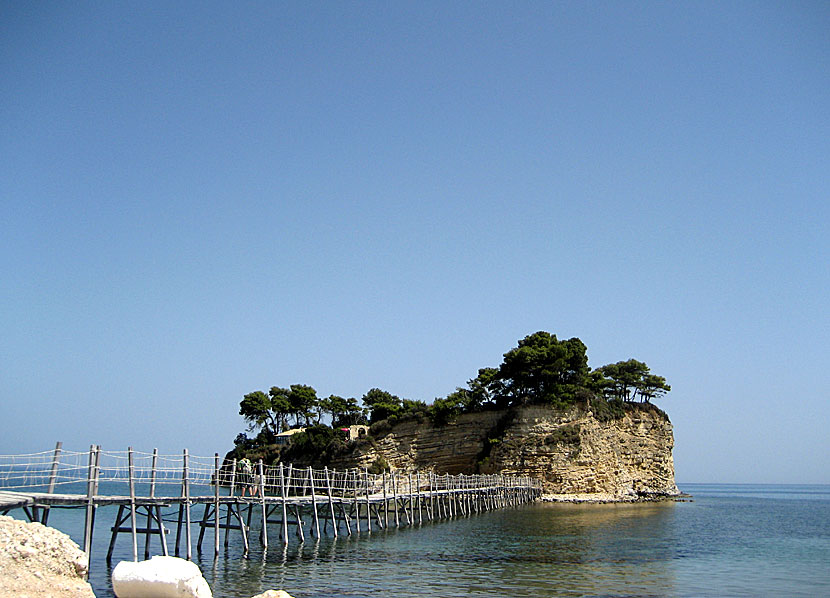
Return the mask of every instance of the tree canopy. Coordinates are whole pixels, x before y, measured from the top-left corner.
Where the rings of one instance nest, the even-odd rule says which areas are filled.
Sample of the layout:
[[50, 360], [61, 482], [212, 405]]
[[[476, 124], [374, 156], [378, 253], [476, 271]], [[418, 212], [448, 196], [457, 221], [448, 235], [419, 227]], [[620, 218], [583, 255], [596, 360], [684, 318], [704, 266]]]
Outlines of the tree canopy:
[[595, 370], [592, 381], [596, 389], [601, 391], [605, 396], [625, 401], [634, 400], [639, 396], [641, 401], [648, 402], [652, 399], [663, 395], [671, 390], [664, 377], [651, 374], [649, 367], [644, 363], [634, 359], [629, 359], [600, 367]]
[[497, 374], [504, 386], [504, 392], [510, 397], [512, 402], [547, 402], [553, 399], [565, 400], [572, 398], [576, 389], [584, 386], [588, 371], [586, 347], [578, 337], [559, 342], [556, 335], [541, 331], [526, 337], [518, 343], [517, 347], [504, 354], [504, 360]]
[[[404, 399], [379, 388], [371, 388], [361, 397], [362, 407], [357, 399], [332, 395], [321, 399], [314, 388], [304, 384], [292, 384], [288, 388], [273, 386], [268, 392], [254, 391], [243, 396], [239, 411], [249, 426], [249, 431], [260, 430], [257, 439], [249, 439], [242, 433], [237, 439], [237, 446], [250, 446], [274, 441], [273, 437], [285, 430], [291, 417], [295, 426], [315, 427], [314, 439], [329, 438], [319, 428], [325, 415], [329, 415], [330, 429], [365, 423], [379, 424], [385, 420], [389, 422], [408, 417], [429, 418], [437, 425], [446, 424], [463, 413], [488, 409], [501, 409], [527, 404], [549, 404], [568, 406], [584, 400], [602, 402], [597, 406], [609, 413], [621, 413], [624, 403], [638, 401], [648, 403], [672, 390], [664, 377], [652, 373], [646, 364], [633, 358], [605, 365], [592, 370], [588, 366], [587, 348], [579, 338], [560, 340], [553, 334], [541, 330], [519, 340], [516, 346], [505, 353], [499, 367], [479, 368], [477, 376], [445, 397], [436, 398], [431, 405], [419, 400]], [[304, 436], [299, 442], [310, 442]]]
[[378, 388], [372, 388], [362, 397], [362, 401], [369, 411], [369, 421], [373, 423], [387, 418], [393, 415], [399, 414], [402, 408], [402, 400], [398, 397]]

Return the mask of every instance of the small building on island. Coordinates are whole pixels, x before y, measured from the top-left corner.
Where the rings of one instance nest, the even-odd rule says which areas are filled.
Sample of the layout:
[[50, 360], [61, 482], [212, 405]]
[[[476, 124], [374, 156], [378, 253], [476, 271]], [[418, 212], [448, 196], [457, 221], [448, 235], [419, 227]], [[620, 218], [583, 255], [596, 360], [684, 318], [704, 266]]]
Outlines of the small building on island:
[[294, 435], [305, 431], [307, 429], [301, 427], [287, 430], [276, 435], [274, 443], [279, 446], [287, 446], [291, 444], [292, 438]]
[[359, 438], [368, 434], [369, 429], [369, 425], [351, 425], [351, 426], [339, 428], [345, 440], [349, 441], [353, 441]]

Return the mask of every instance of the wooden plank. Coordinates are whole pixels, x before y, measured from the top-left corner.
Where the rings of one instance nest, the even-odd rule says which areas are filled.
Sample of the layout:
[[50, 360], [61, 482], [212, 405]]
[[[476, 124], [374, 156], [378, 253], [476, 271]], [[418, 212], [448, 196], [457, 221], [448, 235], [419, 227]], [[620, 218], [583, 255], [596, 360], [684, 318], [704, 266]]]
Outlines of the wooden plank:
[[0, 510], [7, 511], [12, 509], [31, 506], [35, 504], [34, 498], [30, 495], [17, 492], [5, 491], [0, 491]]

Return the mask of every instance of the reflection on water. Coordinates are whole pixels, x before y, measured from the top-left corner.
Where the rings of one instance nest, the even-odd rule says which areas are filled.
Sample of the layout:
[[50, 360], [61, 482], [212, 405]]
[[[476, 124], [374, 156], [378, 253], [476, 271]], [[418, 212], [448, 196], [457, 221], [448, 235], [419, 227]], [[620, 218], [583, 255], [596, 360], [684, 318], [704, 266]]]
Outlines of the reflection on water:
[[[653, 538], [672, 518], [674, 503], [639, 505], [538, 505], [475, 516], [446, 523], [428, 523], [409, 529], [375, 531], [369, 539], [367, 532], [352, 537], [326, 538], [256, 551], [247, 559], [238, 558], [232, 547], [222, 559], [211, 583], [217, 596], [248, 597], [270, 588], [286, 588], [295, 596], [470, 596], [671, 595], [673, 586], [671, 542], [655, 550]], [[211, 571], [213, 558], [200, 560], [203, 571]]]
[[[214, 561], [211, 529], [206, 536], [207, 553], [194, 556], [218, 598], [248, 598], [269, 589], [285, 589], [295, 597], [453, 597], [650, 596], [830, 596], [830, 488], [774, 487], [701, 487], [687, 489], [696, 495], [694, 502], [596, 505], [537, 504], [438, 523], [426, 522], [418, 526], [316, 540], [307, 534], [303, 544], [294, 535], [286, 548], [274, 532], [267, 552], [257, 546], [260, 524], [254, 516], [250, 558], [243, 558], [240, 533], [231, 532], [229, 547]], [[103, 564], [115, 511], [105, 507], [98, 511], [91, 580], [98, 598], [112, 596], [109, 581], [111, 571]], [[82, 540], [83, 512], [54, 509], [49, 522], [78, 541]], [[131, 558], [131, 543], [125, 534], [117, 541], [114, 562]]]

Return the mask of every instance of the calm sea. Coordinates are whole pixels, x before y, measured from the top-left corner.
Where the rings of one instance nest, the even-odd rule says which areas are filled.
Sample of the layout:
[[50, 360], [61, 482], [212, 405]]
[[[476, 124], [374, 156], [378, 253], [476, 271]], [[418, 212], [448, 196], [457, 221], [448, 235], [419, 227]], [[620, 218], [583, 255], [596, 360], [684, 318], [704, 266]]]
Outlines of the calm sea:
[[[242, 558], [238, 531], [232, 535], [230, 548], [215, 561], [211, 552], [196, 559], [217, 598], [247, 598], [268, 589], [284, 589], [296, 597], [423, 597], [680, 596], [830, 596], [830, 486], [728, 485], [684, 484], [680, 489], [695, 496], [691, 502], [605, 505], [538, 504], [444, 522], [317, 541], [293, 542], [284, 550], [273, 527], [270, 549], [265, 554], [258, 546], [247, 559]], [[98, 597], [112, 596], [105, 556], [115, 512], [103, 507], [98, 512], [91, 581]], [[56, 511], [49, 522], [82, 542], [83, 511]], [[132, 557], [129, 535], [120, 535], [113, 562]], [[213, 542], [208, 534], [205, 545], [209, 552]]]

